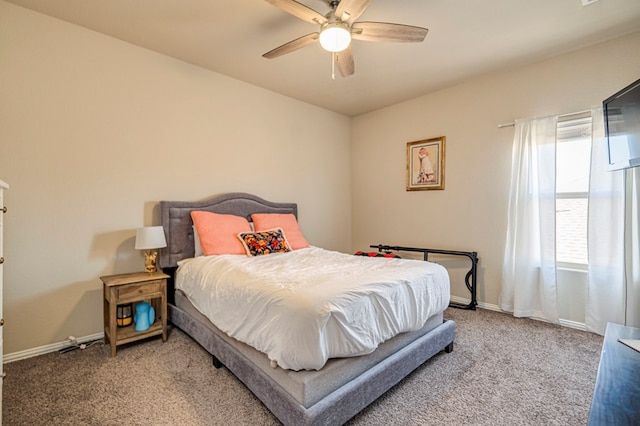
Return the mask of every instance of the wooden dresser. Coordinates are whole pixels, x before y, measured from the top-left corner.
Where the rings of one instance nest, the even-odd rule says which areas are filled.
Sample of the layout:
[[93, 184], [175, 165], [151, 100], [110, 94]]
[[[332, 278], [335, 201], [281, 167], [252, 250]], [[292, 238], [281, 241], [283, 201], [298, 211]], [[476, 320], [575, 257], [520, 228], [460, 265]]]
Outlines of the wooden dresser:
[[609, 323], [606, 330], [590, 413], [588, 426], [609, 425], [640, 425], [640, 352], [633, 349], [619, 342], [618, 339], [640, 339], [640, 329]]
[[[3, 327], [4, 323], [2, 306], [3, 280], [3, 266], [4, 262], [3, 245], [3, 221], [4, 213], [8, 210], [4, 204], [4, 191], [10, 187], [4, 181], [0, 180], [0, 366], [2, 366], [3, 342]], [[2, 381], [4, 377], [4, 372], [2, 370], [0, 380], [0, 423], [1, 425], [2, 397]]]

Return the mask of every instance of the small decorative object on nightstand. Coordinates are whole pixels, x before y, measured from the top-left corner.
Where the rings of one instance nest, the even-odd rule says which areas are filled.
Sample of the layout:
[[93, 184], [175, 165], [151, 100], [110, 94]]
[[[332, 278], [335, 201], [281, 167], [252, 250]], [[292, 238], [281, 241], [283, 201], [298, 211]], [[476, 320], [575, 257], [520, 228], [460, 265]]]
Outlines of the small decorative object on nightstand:
[[150, 328], [150, 326], [154, 323], [155, 319], [155, 310], [149, 303], [145, 302], [139, 302], [136, 306], [136, 314], [134, 318], [136, 331], [144, 331]]
[[133, 305], [130, 303], [123, 305], [117, 305], [117, 315], [116, 313], [117, 321], [117, 327], [125, 327], [131, 325], [133, 318]]
[[[116, 355], [116, 346], [153, 336], [162, 335], [162, 341], [167, 342], [167, 301], [166, 290], [168, 275], [160, 272], [140, 272], [135, 273], [105, 276], [101, 277], [103, 284], [104, 306], [104, 325], [105, 343], [109, 343], [112, 357]], [[142, 331], [136, 331], [134, 326], [118, 327], [118, 307], [125, 306], [136, 302], [146, 302], [153, 307], [154, 319], [149, 318], [149, 327]]]
[[156, 265], [157, 255], [157, 250], [155, 249], [166, 247], [166, 242], [163, 226], [154, 226], [150, 227], [137, 228], [136, 236], [135, 249], [141, 250], [145, 250], [145, 272], [152, 273], [157, 271]]

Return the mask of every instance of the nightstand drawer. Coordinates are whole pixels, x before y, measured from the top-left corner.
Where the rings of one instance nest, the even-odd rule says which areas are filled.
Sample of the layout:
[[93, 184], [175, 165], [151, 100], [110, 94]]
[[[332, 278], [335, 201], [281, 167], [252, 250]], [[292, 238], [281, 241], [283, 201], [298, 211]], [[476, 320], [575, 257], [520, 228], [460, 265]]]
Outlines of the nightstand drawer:
[[151, 281], [147, 283], [130, 286], [123, 287], [117, 289], [117, 299], [127, 299], [133, 297], [140, 296], [149, 295], [160, 292], [162, 287], [163, 282], [161, 279], [156, 281]]

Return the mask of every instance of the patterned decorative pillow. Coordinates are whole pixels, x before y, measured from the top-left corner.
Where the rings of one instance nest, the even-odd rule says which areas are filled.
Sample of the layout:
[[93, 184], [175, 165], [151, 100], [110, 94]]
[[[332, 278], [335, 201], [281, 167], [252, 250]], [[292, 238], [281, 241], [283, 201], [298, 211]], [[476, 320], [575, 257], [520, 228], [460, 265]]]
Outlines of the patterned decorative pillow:
[[274, 229], [256, 232], [243, 232], [238, 234], [238, 237], [243, 245], [248, 256], [254, 256], [265, 255], [275, 253], [285, 253], [291, 251], [291, 247], [286, 238], [282, 229], [280, 228], [276, 228]]

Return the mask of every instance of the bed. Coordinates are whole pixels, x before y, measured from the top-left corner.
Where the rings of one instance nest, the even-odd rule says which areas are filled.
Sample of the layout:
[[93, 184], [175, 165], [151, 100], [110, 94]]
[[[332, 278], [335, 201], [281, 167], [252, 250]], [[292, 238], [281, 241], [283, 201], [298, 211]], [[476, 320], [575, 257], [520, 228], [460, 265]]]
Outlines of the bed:
[[[196, 308], [185, 291], [173, 288], [176, 280], [172, 277], [169, 288], [169, 321], [189, 335], [212, 355], [215, 367], [225, 367], [247, 386], [284, 425], [339, 425], [351, 418], [427, 360], [441, 351], [451, 352], [455, 336], [455, 322], [443, 320], [442, 306], [435, 312], [430, 312], [426, 321], [420, 328], [405, 332], [383, 342], [372, 352], [360, 356], [332, 357], [320, 364], [318, 369], [294, 369], [282, 368], [265, 354], [223, 332], [200, 310]], [[192, 261], [196, 254], [191, 211], [202, 211], [248, 218], [257, 213], [297, 215], [297, 205], [293, 203], [280, 203], [270, 202], [251, 194], [241, 193], [229, 193], [201, 201], [192, 202], [164, 201], [160, 203], [161, 218], [168, 246], [160, 252], [159, 262], [164, 271], [175, 277], [178, 265]], [[185, 281], [184, 277], [177, 276], [177, 281]]]

